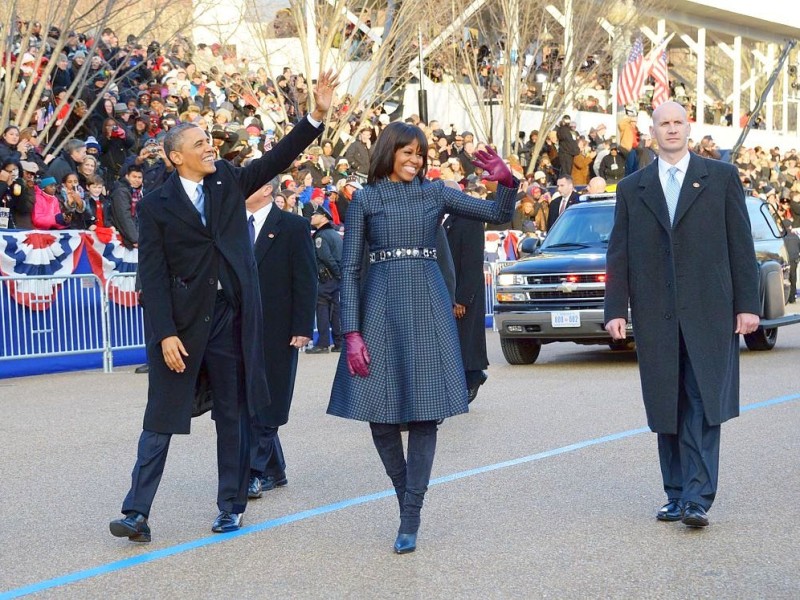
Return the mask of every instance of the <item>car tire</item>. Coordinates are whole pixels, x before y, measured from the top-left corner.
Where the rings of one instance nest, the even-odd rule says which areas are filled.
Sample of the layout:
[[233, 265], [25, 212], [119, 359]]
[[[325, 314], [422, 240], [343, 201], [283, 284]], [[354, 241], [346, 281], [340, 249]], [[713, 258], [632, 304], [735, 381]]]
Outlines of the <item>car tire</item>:
[[767, 351], [773, 349], [777, 342], [778, 328], [767, 328], [759, 327], [756, 331], [751, 334], [744, 335], [745, 344], [750, 351]]
[[535, 339], [515, 338], [500, 338], [502, 353], [507, 362], [512, 365], [518, 365], [533, 364], [538, 358], [541, 348], [541, 342]]

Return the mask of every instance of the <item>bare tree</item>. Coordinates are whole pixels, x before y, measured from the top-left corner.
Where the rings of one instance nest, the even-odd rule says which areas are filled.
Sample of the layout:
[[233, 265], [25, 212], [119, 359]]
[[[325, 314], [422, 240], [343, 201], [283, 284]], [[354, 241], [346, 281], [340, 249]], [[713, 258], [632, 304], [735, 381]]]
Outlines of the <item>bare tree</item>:
[[[507, 156], [519, 127], [521, 111], [526, 103], [522, 96], [535, 97], [541, 105], [542, 130], [550, 130], [561, 115], [574, 109], [576, 99], [584, 89], [590, 89], [604, 73], [608, 74], [619, 65], [611, 58], [620, 56], [619, 50], [628, 48], [630, 42], [624, 32], [630, 31], [648, 10], [652, 10], [660, 0], [637, 0], [636, 10], [627, 10], [618, 0], [452, 0], [448, 11], [435, 8], [428, 12], [428, 19], [439, 32], [449, 33], [449, 52], [439, 52], [439, 60], [447, 60], [446, 66], [458, 83], [467, 84], [459, 90], [465, 108], [476, 110], [484, 131], [493, 132], [498, 118], [502, 118], [502, 138], [498, 144]], [[540, 136], [532, 155], [536, 157], [544, 145], [544, 136]], [[465, 40], [463, 31], [474, 32]], [[614, 25], [606, 20], [613, 14]]]
[[[406, 0], [402, 3], [371, 0], [356, 3], [352, 0], [323, 0], [312, 4], [315, 8], [313, 15], [308, 14], [309, 2], [302, 0], [289, 0], [292, 18], [300, 41], [305, 73], [311, 78], [317, 68], [332, 68], [342, 73], [340, 90], [352, 98], [344, 111], [329, 117], [327, 137], [337, 140], [353, 114], [360, 110], [363, 118], [369, 117], [369, 109], [385, 102], [403, 88], [411, 77], [406, 65], [418, 54], [417, 44], [419, 27], [426, 15], [420, 9], [424, 0]], [[268, 40], [272, 37], [272, 27], [263, 25], [254, 30], [253, 42], [262, 54], [263, 63], [270, 65]], [[365, 24], [373, 16], [383, 24], [381, 35]], [[253, 11], [257, 10], [254, 2], [250, 0]], [[309, 102], [313, 101], [313, 96], [309, 93]]]
[[[41, 103], [57, 64], [57, 58], [66, 48], [69, 31], [90, 32], [98, 39], [105, 28], [122, 28], [138, 40], [155, 39], [164, 45], [190, 26], [192, 16], [182, 5], [171, 5], [153, 0], [68, 0], [64, 3], [53, 3], [40, 0], [12, 0], [0, 9], [2, 17], [2, 36], [0, 40], [0, 53], [3, 57], [0, 78], [2, 82], [0, 122], [7, 123], [13, 114], [15, 123], [23, 127], [33, 122], [43, 109]], [[61, 119], [51, 118], [42, 127], [43, 138], [48, 140], [42, 154], [56, 153], [63, 142], [83, 124], [97, 104], [103, 100], [104, 93], [114, 88], [135, 66], [125, 50], [118, 57], [115, 68], [109, 73], [104, 87], [99, 90], [86, 115], [73, 126], [72, 131], [65, 131], [67, 119], [76, 104], [68, 99], [78, 96], [90, 81], [90, 59], [100, 51], [96, 43], [88, 51], [87, 59], [67, 91], [66, 97], [54, 106], [53, 114], [57, 115], [67, 109]]]

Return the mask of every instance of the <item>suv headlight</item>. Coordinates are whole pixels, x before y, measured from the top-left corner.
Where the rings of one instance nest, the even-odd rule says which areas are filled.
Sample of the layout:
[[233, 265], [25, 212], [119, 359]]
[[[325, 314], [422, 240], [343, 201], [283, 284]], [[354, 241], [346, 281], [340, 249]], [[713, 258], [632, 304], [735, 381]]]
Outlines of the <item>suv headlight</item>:
[[527, 282], [527, 278], [525, 275], [507, 274], [500, 274], [497, 280], [497, 284], [501, 286], [516, 285], [525, 285]]
[[496, 298], [497, 302], [524, 302], [528, 300], [526, 293], [503, 293], [501, 292], [496, 294]]

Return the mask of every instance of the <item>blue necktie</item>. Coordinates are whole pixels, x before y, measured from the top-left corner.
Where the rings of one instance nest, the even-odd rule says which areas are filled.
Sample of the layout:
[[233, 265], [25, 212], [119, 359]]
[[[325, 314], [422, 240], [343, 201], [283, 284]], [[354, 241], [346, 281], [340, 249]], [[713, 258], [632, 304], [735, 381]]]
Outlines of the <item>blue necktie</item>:
[[202, 183], [197, 186], [193, 203], [200, 216], [203, 225], [206, 225], [206, 219], [204, 209], [204, 195]]
[[676, 173], [678, 172], [678, 168], [673, 166], [668, 171], [668, 178], [664, 189], [664, 193], [667, 205], [671, 225], [673, 223], [680, 192], [680, 185], [676, 177]]
[[255, 245], [255, 234], [254, 217], [252, 214], [248, 219], [248, 229], [251, 245]]

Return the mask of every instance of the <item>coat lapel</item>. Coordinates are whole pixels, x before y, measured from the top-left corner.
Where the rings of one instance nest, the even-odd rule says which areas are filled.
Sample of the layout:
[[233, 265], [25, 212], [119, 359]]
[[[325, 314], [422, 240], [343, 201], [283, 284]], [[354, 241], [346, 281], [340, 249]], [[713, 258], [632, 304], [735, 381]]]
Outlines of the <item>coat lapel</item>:
[[689, 164], [681, 189], [673, 223], [673, 228], [677, 227], [680, 221], [706, 186], [707, 168], [704, 160], [694, 154], [691, 154]]
[[280, 232], [281, 227], [282, 213], [275, 205], [270, 210], [266, 220], [260, 231], [254, 247], [255, 256], [258, 264], [265, 257], [272, 244]]
[[658, 174], [658, 165], [656, 160], [642, 170], [642, 175], [639, 181], [640, 197], [645, 205], [651, 210], [659, 223], [668, 233], [672, 228], [669, 221], [669, 216], [663, 191]]
[[225, 187], [217, 172], [204, 178], [203, 182], [206, 199], [206, 214], [208, 226], [211, 231], [219, 231], [225, 224], [221, 220], [227, 216], [223, 214], [222, 207], [222, 195]]
[[165, 199], [164, 205], [166, 210], [172, 213], [177, 217], [189, 225], [197, 229], [206, 230], [198, 213], [194, 205], [188, 197], [181, 183], [176, 170], [170, 176], [162, 187], [161, 198]]

